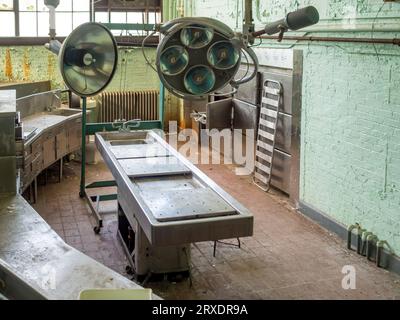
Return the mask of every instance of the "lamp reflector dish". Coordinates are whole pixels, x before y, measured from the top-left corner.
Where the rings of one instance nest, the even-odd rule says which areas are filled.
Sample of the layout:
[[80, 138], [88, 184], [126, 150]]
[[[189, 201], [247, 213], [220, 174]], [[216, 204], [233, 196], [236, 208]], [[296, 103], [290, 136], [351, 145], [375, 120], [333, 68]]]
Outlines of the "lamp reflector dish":
[[164, 50], [161, 55], [160, 60], [160, 67], [162, 72], [166, 75], [172, 76], [173, 75], [177, 75], [184, 71], [187, 66], [189, 62], [189, 56], [187, 52], [184, 47], [180, 46], [173, 46]]
[[90, 22], [81, 25], [75, 29], [71, 33], [64, 42], [59, 55], [60, 69], [65, 83], [71, 91], [80, 96], [84, 97], [96, 95], [105, 89], [112, 79], [117, 65], [118, 54], [116, 41], [110, 31], [101, 24]]
[[210, 92], [213, 88], [216, 82], [216, 78], [214, 73], [211, 68], [203, 65], [197, 65], [189, 69], [186, 74], [184, 79], [184, 83], [186, 90], [192, 94], [197, 95], [201, 95]]
[[208, 45], [212, 40], [214, 36], [214, 32], [213, 29], [198, 25], [194, 25], [189, 27], [184, 28], [181, 32], [181, 42], [186, 46], [192, 49], [199, 49], [204, 47]]
[[240, 58], [240, 52], [231, 42], [227, 41], [221, 41], [212, 45], [208, 51], [207, 56], [208, 61], [210, 65], [217, 69], [224, 70], [230, 69], [234, 67], [238, 62]]

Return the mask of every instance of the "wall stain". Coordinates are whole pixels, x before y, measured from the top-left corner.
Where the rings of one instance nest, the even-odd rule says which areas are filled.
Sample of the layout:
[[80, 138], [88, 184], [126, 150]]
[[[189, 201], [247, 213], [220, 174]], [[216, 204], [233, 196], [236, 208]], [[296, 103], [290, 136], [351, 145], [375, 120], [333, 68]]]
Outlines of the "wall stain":
[[24, 53], [23, 60], [23, 80], [25, 80], [26, 81], [30, 79], [31, 75], [31, 64], [30, 62], [28, 50], [26, 49]]
[[10, 82], [13, 78], [13, 71], [12, 64], [11, 51], [8, 47], [6, 50], [5, 68], [5, 75]]
[[48, 79], [52, 80], [54, 79], [54, 75], [55, 69], [54, 67], [56, 63], [55, 60], [54, 55], [52, 54], [48, 54], [48, 64], [47, 69]]

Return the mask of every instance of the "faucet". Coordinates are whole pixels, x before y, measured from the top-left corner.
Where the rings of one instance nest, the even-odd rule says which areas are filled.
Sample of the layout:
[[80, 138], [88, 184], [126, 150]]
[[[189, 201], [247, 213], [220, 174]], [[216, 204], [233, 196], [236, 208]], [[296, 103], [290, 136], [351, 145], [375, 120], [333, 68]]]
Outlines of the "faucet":
[[121, 127], [120, 127], [119, 131], [124, 132], [129, 132], [131, 127], [136, 128], [140, 127], [141, 119], [133, 119], [131, 120], [130, 120], [123, 122]]
[[55, 110], [61, 106], [61, 96], [59, 94], [59, 90], [55, 91], [54, 91], [52, 96], [51, 97], [51, 101], [50, 105], [46, 107], [46, 111], [49, 112], [51, 112]]

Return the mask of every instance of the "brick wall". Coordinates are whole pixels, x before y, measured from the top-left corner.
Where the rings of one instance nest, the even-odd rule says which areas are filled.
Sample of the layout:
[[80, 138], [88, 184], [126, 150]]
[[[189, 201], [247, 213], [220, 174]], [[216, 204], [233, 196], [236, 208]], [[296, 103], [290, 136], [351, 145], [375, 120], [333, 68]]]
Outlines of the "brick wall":
[[[303, 50], [304, 55], [301, 178], [301, 199], [346, 226], [358, 222], [365, 228], [377, 234], [380, 239], [388, 241], [396, 253], [400, 254], [400, 48], [392, 45], [369, 45], [334, 43], [284, 43], [280, 45], [271, 42], [263, 43], [265, 47], [289, 47]], [[319, 9], [321, 21], [319, 26], [324, 32], [314, 31], [311, 35], [322, 36], [373, 37], [368, 29], [375, 23], [374, 37], [399, 37], [400, 4], [386, 4], [381, 8], [383, 1], [379, 0], [338, 1], [334, 0], [302, 0], [294, 1], [271, 0], [267, 1], [253, 1], [256, 25], [260, 27], [264, 23], [283, 17], [289, 11], [311, 4]], [[242, 18], [242, 1], [214, 0], [197, 0], [195, 4], [194, 15], [215, 17], [240, 30]], [[352, 32], [326, 32], [330, 28], [351, 28]], [[387, 29], [383, 32], [378, 31], [382, 26]]]

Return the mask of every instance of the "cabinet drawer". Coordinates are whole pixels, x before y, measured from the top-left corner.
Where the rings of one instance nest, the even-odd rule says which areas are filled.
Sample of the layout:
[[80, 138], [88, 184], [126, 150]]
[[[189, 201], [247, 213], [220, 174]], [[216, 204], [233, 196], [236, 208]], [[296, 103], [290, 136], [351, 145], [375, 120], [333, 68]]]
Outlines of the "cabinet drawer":
[[40, 138], [39, 138], [33, 142], [32, 141], [31, 148], [31, 153], [34, 153], [32, 154], [39, 152], [41, 152], [43, 147], [42, 144], [43, 144], [43, 140], [41, 136]]

